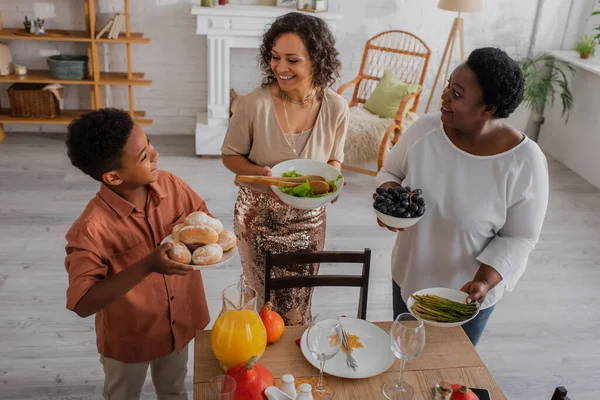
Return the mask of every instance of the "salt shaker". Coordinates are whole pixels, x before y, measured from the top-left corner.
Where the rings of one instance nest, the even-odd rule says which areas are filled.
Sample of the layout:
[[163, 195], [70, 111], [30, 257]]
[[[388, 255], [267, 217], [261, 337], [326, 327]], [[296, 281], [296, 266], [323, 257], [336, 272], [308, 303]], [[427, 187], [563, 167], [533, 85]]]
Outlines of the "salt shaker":
[[282, 376], [282, 383], [280, 389], [294, 399], [296, 399], [297, 395], [296, 389], [294, 384], [295, 378], [290, 374], [286, 374]]
[[313, 400], [312, 391], [312, 387], [309, 383], [304, 383], [300, 385], [299, 389], [299, 393], [297, 397], [296, 396], [296, 400]]

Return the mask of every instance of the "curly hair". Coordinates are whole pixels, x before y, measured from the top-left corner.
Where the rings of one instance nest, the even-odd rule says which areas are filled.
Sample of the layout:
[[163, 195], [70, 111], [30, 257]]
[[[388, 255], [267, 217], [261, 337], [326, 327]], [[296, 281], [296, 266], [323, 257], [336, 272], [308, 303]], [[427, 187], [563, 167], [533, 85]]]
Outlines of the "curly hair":
[[68, 133], [66, 141], [67, 153], [72, 164], [86, 174], [98, 181], [102, 182], [102, 175], [107, 172], [121, 167], [121, 158], [124, 147], [134, 127], [134, 122], [128, 113], [114, 108], [104, 108], [87, 113], [70, 123], [68, 127]]
[[263, 36], [263, 40], [260, 48], [259, 63], [264, 75], [262, 86], [265, 87], [277, 79], [270, 67], [273, 46], [279, 36], [286, 33], [294, 33], [300, 37], [308, 51], [313, 67], [313, 81], [316, 88], [324, 89], [332, 85], [340, 76], [341, 62], [339, 58], [339, 53], [335, 47], [335, 40], [333, 34], [322, 19], [297, 12], [291, 12], [277, 18]]
[[474, 73], [483, 92], [484, 100], [485, 104], [495, 105], [497, 109], [493, 116], [496, 118], [507, 118], [519, 105], [523, 99], [525, 84], [525, 79], [522, 71], [518, 63], [502, 50], [497, 48], [487, 47], [474, 50], [467, 59], [466, 64]]

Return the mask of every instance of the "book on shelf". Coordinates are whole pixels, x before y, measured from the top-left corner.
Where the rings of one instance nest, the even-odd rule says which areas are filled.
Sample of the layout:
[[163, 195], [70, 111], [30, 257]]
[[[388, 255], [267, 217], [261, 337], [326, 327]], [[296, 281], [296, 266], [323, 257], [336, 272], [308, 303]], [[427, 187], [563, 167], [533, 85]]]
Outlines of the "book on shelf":
[[122, 25], [124, 21], [125, 16], [122, 14], [117, 14], [113, 23], [113, 27], [111, 30], [109, 37], [111, 39], [117, 39], [121, 30]]
[[115, 16], [114, 16], [110, 18], [110, 19], [102, 28], [98, 33], [96, 36], [96, 39], [100, 39], [112, 26], [114, 24]]

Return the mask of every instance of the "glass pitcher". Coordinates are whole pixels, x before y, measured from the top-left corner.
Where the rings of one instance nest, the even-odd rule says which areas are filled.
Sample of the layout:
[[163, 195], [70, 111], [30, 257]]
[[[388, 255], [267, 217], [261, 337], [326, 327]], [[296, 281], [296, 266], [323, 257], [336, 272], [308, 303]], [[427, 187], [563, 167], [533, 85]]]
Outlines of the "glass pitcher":
[[254, 355], [262, 356], [267, 344], [267, 337], [265, 328], [256, 308], [257, 296], [255, 290], [246, 285], [242, 274], [238, 283], [228, 286], [222, 293], [222, 310], [212, 329], [211, 336], [211, 349], [225, 371], [240, 363], [244, 363]]

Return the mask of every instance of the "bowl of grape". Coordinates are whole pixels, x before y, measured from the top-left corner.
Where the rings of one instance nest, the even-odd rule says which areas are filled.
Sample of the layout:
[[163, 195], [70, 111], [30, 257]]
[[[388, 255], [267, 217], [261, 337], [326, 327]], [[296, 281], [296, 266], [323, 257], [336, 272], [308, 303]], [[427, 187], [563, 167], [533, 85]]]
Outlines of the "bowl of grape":
[[425, 203], [421, 189], [413, 189], [409, 186], [399, 186], [391, 188], [384, 188], [380, 187], [376, 189], [376, 196], [373, 204], [374, 210], [379, 220], [387, 226], [398, 229], [410, 227], [418, 222], [424, 215], [426, 211]]

